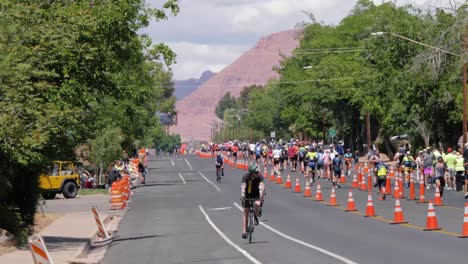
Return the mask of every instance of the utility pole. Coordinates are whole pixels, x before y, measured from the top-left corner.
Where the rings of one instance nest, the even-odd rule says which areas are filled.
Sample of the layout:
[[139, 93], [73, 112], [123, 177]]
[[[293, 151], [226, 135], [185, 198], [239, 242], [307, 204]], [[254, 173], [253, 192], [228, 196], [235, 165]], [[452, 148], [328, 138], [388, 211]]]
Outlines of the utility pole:
[[370, 114], [367, 110], [366, 115], [366, 126], [367, 138], [368, 152], [371, 148], [371, 139], [370, 122]]
[[463, 66], [462, 73], [463, 71], [463, 118], [462, 122], [463, 140], [463, 144], [462, 148], [467, 142], [467, 64], [466, 60], [467, 42], [467, 26], [465, 25], [464, 27], [463, 44], [462, 43], [464, 55], [463, 59], [465, 60]]

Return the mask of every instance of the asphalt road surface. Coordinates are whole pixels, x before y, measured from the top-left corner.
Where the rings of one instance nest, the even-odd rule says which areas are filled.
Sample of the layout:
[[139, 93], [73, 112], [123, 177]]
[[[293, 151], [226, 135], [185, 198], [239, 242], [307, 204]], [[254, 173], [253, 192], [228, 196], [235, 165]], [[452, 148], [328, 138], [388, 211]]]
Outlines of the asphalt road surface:
[[[464, 200], [462, 193], [448, 192], [444, 199], [445, 206], [435, 207], [439, 225], [444, 230], [425, 232], [428, 205], [402, 199], [401, 204], [407, 225], [390, 225], [393, 219], [395, 200], [391, 198], [384, 201], [378, 201], [376, 192], [372, 192], [377, 218], [364, 218], [368, 192], [353, 189], [353, 194], [358, 212], [344, 212], [350, 186], [349, 182], [336, 192], [339, 206], [332, 207], [305, 197], [267, 179], [266, 186], [267, 193], [260, 225], [255, 228], [252, 244], [241, 238], [241, 212], [238, 207], [240, 195], [240, 180], [245, 171], [226, 167], [222, 185], [215, 182], [214, 160], [189, 156], [174, 158], [167, 156], [152, 157], [146, 185], [136, 189], [129, 210], [120, 225], [116, 238], [110, 246], [102, 263], [106, 264], [125, 263], [329, 263], [426, 263], [467, 263], [468, 239], [457, 238], [462, 229]], [[331, 187], [327, 180], [320, 179], [324, 199], [328, 199]], [[297, 175], [304, 189], [304, 179], [297, 172], [291, 175], [294, 184]], [[426, 197], [432, 199], [434, 191], [426, 191]], [[315, 192], [315, 184], [312, 188], [312, 196]]]

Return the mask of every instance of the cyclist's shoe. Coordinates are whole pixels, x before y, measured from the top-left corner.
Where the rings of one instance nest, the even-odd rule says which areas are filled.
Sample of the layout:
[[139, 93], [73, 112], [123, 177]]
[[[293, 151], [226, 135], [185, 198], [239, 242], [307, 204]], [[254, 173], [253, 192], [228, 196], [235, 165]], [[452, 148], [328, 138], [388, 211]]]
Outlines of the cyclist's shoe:
[[247, 233], [242, 233], [242, 237], [243, 239], [247, 239]]
[[259, 222], [258, 217], [254, 217], [254, 223], [255, 225], [259, 225]]

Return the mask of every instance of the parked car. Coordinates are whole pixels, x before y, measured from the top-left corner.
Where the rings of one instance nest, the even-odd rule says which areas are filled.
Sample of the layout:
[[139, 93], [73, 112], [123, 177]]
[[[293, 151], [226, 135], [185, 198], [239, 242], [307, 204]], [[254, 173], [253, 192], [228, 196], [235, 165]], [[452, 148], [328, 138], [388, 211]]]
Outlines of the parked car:
[[51, 199], [55, 198], [56, 194], [62, 193], [65, 198], [75, 198], [81, 185], [81, 180], [76, 166], [72, 162], [68, 161], [53, 161], [48, 171], [39, 177], [39, 186], [42, 190], [42, 196], [46, 199]]

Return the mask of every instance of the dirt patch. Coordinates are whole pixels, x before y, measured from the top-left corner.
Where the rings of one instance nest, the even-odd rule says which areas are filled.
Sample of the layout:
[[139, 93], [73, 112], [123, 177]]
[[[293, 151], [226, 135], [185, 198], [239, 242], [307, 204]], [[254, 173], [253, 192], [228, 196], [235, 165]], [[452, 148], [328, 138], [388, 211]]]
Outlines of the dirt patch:
[[[43, 230], [55, 220], [64, 215], [60, 214], [49, 214], [37, 213], [36, 216], [36, 223], [34, 228], [34, 232], [37, 234]], [[12, 252], [16, 250], [16, 248], [13, 242], [9, 236], [8, 235], [6, 231], [2, 230], [0, 230], [0, 255], [1, 255]]]

